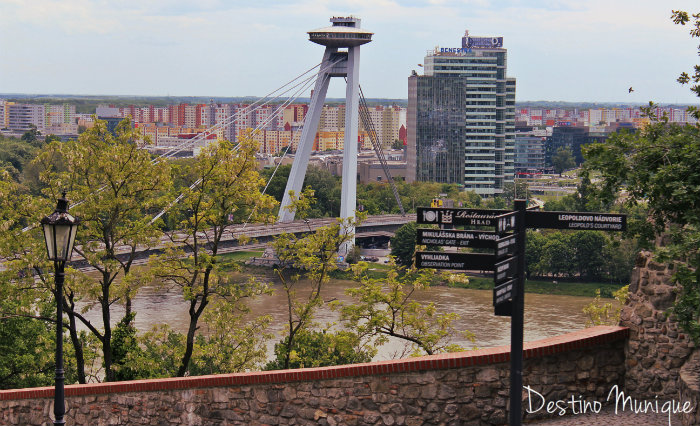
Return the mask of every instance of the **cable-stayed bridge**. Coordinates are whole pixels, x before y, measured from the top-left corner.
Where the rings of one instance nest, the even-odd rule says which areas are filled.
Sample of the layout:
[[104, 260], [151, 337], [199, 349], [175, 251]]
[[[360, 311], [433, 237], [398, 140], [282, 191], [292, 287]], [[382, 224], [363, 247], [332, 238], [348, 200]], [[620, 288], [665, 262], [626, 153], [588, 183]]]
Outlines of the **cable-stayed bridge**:
[[[399, 195], [388, 168], [359, 83], [360, 46], [370, 42], [373, 33], [360, 29], [360, 19], [353, 17], [332, 17], [332, 27], [309, 31], [309, 41], [325, 46], [322, 62], [308, 69], [285, 84], [190, 139], [169, 148], [153, 159], [154, 163], [177, 157], [179, 153], [207, 142], [211, 135], [218, 134], [223, 129], [235, 125], [256, 109], [276, 105], [276, 109], [251, 131], [256, 132], [266, 127], [278, 113], [293, 103], [313, 86], [310, 106], [300, 130], [301, 136], [285, 191], [278, 219], [278, 224], [274, 226], [245, 223], [239, 226], [231, 226], [226, 246], [233, 248], [236, 232], [258, 239], [260, 244], [283, 232], [308, 232], [330, 223], [331, 219], [304, 222], [294, 221], [294, 211], [287, 208], [291, 203], [290, 190], [299, 195], [301, 191], [329, 82], [333, 76], [346, 79], [346, 112], [340, 219], [346, 220], [355, 218], [359, 119], [362, 122], [393, 191], [397, 203], [402, 214], [370, 217], [356, 231], [358, 237], [368, 236], [372, 231], [377, 235], [387, 235], [403, 224], [416, 218], [405, 214]], [[151, 219], [152, 224], [183, 198], [184, 192]], [[354, 241], [341, 249], [340, 254], [344, 256], [349, 250]], [[293, 137], [283, 153], [287, 155], [295, 138]], [[263, 192], [265, 192], [276, 172], [277, 167], [273, 172]], [[191, 184], [190, 190], [196, 187], [202, 182], [198, 180]], [[30, 225], [22, 231], [27, 231], [37, 225]], [[145, 257], [150, 249], [144, 248], [143, 252]], [[77, 201], [72, 207], [79, 205], [84, 201]], [[101, 187], [96, 192], [102, 192], [106, 187]]]
[[[174, 156], [181, 150], [204, 140], [211, 134], [217, 132], [223, 127], [232, 125], [255, 109], [265, 106], [287, 94], [292, 93], [278, 108], [252, 131], [259, 131], [270, 123], [278, 112], [290, 105], [313, 84], [310, 106], [305, 118], [299, 143], [279, 211], [278, 222], [281, 224], [294, 222], [295, 211], [290, 208], [292, 201], [292, 194], [300, 194], [305, 176], [322, 109], [331, 77], [346, 78], [346, 104], [340, 218], [351, 221], [355, 218], [359, 120], [362, 120], [364, 127], [368, 132], [378, 159], [384, 170], [388, 182], [391, 186], [401, 213], [405, 214], [399, 195], [388, 168], [359, 83], [360, 46], [370, 42], [373, 33], [360, 29], [360, 19], [353, 17], [334, 17], [330, 19], [332, 26], [315, 30], [309, 32], [309, 41], [325, 46], [322, 62], [308, 70], [266, 96], [190, 140], [159, 156], [167, 158]], [[340, 249], [340, 254], [346, 254], [354, 241]], [[292, 145], [293, 137], [284, 153], [286, 155]], [[270, 176], [270, 182], [277, 171], [277, 167]], [[167, 209], [154, 217], [156, 221]], [[182, 197], [178, 197], [173, 203], [177, 203]], [[317, 74], [311, 74], [318, 67]], [[198, 185], [198, 180], [191, 187]]]
[[[312, 232], [318, 229], [336, 223], [336, 218], [321, 218], [320, 219], [298, 220], [274, 225], [262, 224], [242, 224], [229, 226], [224, 233], [220, 243], [218, 254], [265, 247], [279, 235], [285, 233], [302, 234]], [[416, 221], [416, 214], [390, 214], [369, 216], [355, 228], [355, 235], [357, 239], [376, 237], [391, 237], [398, 228], [411, 221]], [[134, 264], [141, 264], [146, 262], [149, 256], [161, 252], [166, 245], [172, 241], [163, 236], [158, 244], [151, 246], [142, 246], [137, 248], [137, 254]], [[84, 260], [75, 252], [72, 263], [75, 268], [86, 270], [91, 269]], [[116, 250], [116, 258], [125, 258], [129, 256], [132, 248], [124, 246]], [[244, 236], [251, 239], [245, 243], [240, 243], [240, 238]]]

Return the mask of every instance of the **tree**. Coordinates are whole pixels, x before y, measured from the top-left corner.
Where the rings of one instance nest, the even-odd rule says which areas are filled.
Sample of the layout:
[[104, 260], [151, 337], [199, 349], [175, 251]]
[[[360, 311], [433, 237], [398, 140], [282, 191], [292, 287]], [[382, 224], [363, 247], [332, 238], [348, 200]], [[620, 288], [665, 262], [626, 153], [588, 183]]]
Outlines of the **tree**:
[[[692, 38], [700, 38], [700, 13], [690, 15], [685, 11], [678, 11], [674, 10], [672, 13], [672, 19], [675, 24], [685, 25], [691, 21], [691, 15], [693, 28], [689, 31]], [[682, 72], [677, 80], [679, 83], [683, 84], [696, 83], [690, 86], [690, 90], [700, 97], [700, 70], [700, 65], [695, 65], [693, 74], [691, 76], [686, 72]], [[700, 112], [697, 108], [691, 107], [690, 109], [696, 118], [700, 119]], [[700, 45], [699, 47], [698, 53], [700, 56]]]
[[[79, 381], [84, 382], [82, 349], [85, 342], [80, 340], [76, 329], [78, 320], [100, 341], [105, 380], [112, 381], [117, 379], [113, 368], [112, 327], [112, 315], [115, 304], [123, 304], [126, 318], [131, 315], [131, 300], [144, 281], [132, 268], [138, 249], [155, 245], [160, 234], [156, 224], [150, 218], [165, 205], [165, 190], [170, 186], [170, 173], [168, 163], [152, 161], [150, 154], [137, 145], [140, 136], [126, 118], [117, 127], [114, 134], [108, 131], [105, 122], [98, 120], [93, 127], [79, 136], [78, 140], [64, 143], [52, 142], [35, 160], [41, 170], [40, 177], [46, 195], [53, 199], [61, 188], [68, 189], [72, 200], [82, 200], [71, 207], [71, 213], [82, 220], [76, 239], [76, 252], [97, 271], [97, 276], [75, 271], [67, 282], [64, 297], [64, 307], [70, 323], [70, 333], [76, 353]], [[85, 318], [75, 306], [78, 300], [98, 305], [101, 312], [101, 328]]]
[[[460, 346], [450, 343], [449, 339], [457, 332], [451, 325], [459, 317], [454, 313], [438, 313], [436, 306], [432, 303], [426, 304], [415, 300], [415, 295], [429, 287], [434, 271], [430, 270], [415, 271], [393, 266], [388, 272], [386, 279], [372, 279], [367, 274], [367, 262], [361, 262], [352, 268], [361, 284], [357, 287], [348, 289], [347, 293], [355, 299], [352, 304], [341, 306], [342, 320], [362, 338], [372, 339], [372, 346], [376, 347], [388, 341], [389, 337], [402, 339], [409, 344], [410, 352], [417, 354], [422, 353], [427, 354], [464, 350]], [[465, 336], [473, 340], [471, 333], [466, 332]]]
[[573, 168], [576, 164], [571, 149], [567, 147], [559, 147], [555, 152], [552, 157], [552, 164], [554, 168], [555, 172], [561, 175], [563, 171]]
[[614, 292], [613, 295], [616, 303], [608, 302], [603, 304], [601, 301], [601, 294], [600, 289], [596, 289], [596, 296], [592, 302], [584, 307], [583, 313], [587, 315], [586, 327], [601, 325], [607, 325], [614, 326], [619, 324], [620, 320], [620, 314], [629, 297], [629, 284]]
[[287, 351], [286, 340], [276, 343], [274, 352], [275, 356], [266, 366], [264, 370], [276, 370], [285, 368], [286, 357], [289, 352], [290, 358], [287, 368], [307, 368], [370, 362], [377, 349], [361, 344], [359, 336], [351, 331], [343, 330], [336, 332], [319, 331], [302, 329], [297, 335], [291, 350]]
[[593, 144], [583, 149], [587, 159], [585, 168], [601, 172], [601, 181], [597, 189], [603, 201], [612, 202], [619, 200], [618, 190], [624, 188], [627, 194], [623, 199], [623, 203], [631, 208], [640, 204], [648, 208], [649, 222], [657, 236], [665, 235], [670, 244], [655, 249], [659, 260], [671, 262], [677, 265], [673, 278], [679, 287], [679, 294], [672, 311], [677, 317], [680, 324], [696, 342], [700, 342], [700, 170], [700, 126], [669, 124], [666, 119], [654, 117], [651, 105], [643, 110], [652, 118], [651, 123], [635, 134], [612, 134], [606, 144]]
[[506, 204], [512, 206], [515, 199], [523, 199], [528, 200], [532, 198], [532, 195], [529, 189], [526, 181], [517, 179], [516, 178], [515, 182], [508, 182], [504, 183], [503, 188], [503, 193], [497, 197], [502, 198], [506, 201]]
[[576, 273], [580, 280], [595, 281], [603, 279], [605, 275], [606, 260], [604, 256], [605, 248], [607, 240], [604, 234], [598, 231], [578, 231], [570, 234], [570, 244], [574, 249], [574, 253], [571, 260], [575, 267]]
[[537, 268], [541, 271], [546, 271], [556, 277], [571, 277], [575, 275], [576, 267], [573, 261], [575, 254], [575, 249], [571, 243], [570, 234], [555, 232], [547, 235], [544, 246], [542, 248], [542, 255], [538, 263]]
[[[315, 310], [324, 303], [321, 294], [329, 279], [329, 273], [338, 267], [337, 258], [339, 249], [353, 239], [352, 231], [362, 219], [363, 215], [359, 214], [357, 220], [337, 219], [335, 224], [321, 228], [302, 236], [291, 234], [282, 234], [272, 244], [280, 262], [275, 271], [281, 283], [287, 299], [287, 321], [285, 335], [277, 351], [278, 364], [286, 369], [290, 367], [299, 336], [308, 331], [314, 326], [313, 321]], [[298, 197], [292, 194], [292, 203], [288, 208], [295, 210], [298, 217], [304, 218], [314, 201], [313, 191], [308, 188]], [[298, 295], [297, 288], [303, 275], [311, 284], [311, 290], [302, 296]]]
[[403, 149], [404, 147], [404, 142], [398, 139], [396, 139], [392, 142], [391, 147], [393, 149]]
[[46, 273], [53, 270], [53, 266], [46, 258], [46, 251], [42, 232], [31, 226], [38, 218], [37, 211], [51, 212], [49, 200], [32, 196], [26, 187], [20, 184], [7, 172], [1, 172], [0, 180], [0, 256], [3, 260], [3, 266], [0, 272], [0, 364], [0, 388], [15, 388], [48, 385], [52, 383], [54, 364], [55, 333], [56, 321], [55, 315], [56, 295], [52, 274]]
[[416, 241], [417, 227], [416, 222], [409, 222], [399, 228], [391, 239], [391, 256], [393, 256], [397, 264], [401, 266], [409, 266], [413, 265]]
[[[12, 389], [41, 386], [47, 386], [53, 383], [54, 370], [55, 330], [55, 316], [51, 321], [52, 300], [42, 300], [34, 307], [43, 310], [36, 312], [20, 300], [16, 292], [9, 292], [3, 291], [0, 300], [0, 354], [0, 389]], [[8, 286], [3, 286], [3, 290], [11, 290]]]
[[533, 275], [538, 275], [542, 274], [540, 260], [542, 256], [543, 248], [547, 239], [545, 235], [539, 230], [528, 230], [526, 238], [525, 261], [526, 264], [525, 271], [528, 280]]
[[21, 140], [27, 143], [36, 147], [41, 147], [41, 141], [37, 140], [41, 133], [36, 126], [30, 123], [30, 129], [22, 135]]
[[[272, 197], [261, 193], [264, 183], [256, 169], [257, 144], [249, 136], [240, 139], [237, 147], [226, 141], [210, 144], [196, 157], [195, 161], [185, 165], [183, 174], [193, 180], [180, 196], [181, 200], [170, 208], [170, 215], [176, 219], [174, 230], [166, 233], [169, 242], [162, 255], [150, 258], [151, 274], [165, 285], [178, 287], [188, 305], [189, 323], [185, 341], [185, 349], [177, 372], [177, 376], [183, 376], [190, 371], [200, 320], [209, 304], [218, 300], [219, 315], [225, 315], [236, 324], [243, 324], [242, 315], [232, 315], [233, 311], [247, 313], [246, 299], [267, 291], [267, 286], [254, 280], [238, 283], [230, 282], [229, 273], [234, 266], [231, 262], [225, 262], [220, 254], [227, 227], [234, 223], [243, 223], [249, 220], [267, 222], [272, 220], [271, 211], [275, 203]], [[254, 347], [258, 345], [258, 340], [246, 341]], [[257, 357], [252, 357], [249, 362], [254, 362]], [[251, 335], [261, 337], [261, 333]], [[251, 365], [246, 363], [241, 369]]]
[[[310, 210], [306, 213], [308, 218], [331, 217], [337, 217], [340, 210], [341, 189], [340, 180], [337, 176], [334, 176], [327, 170], [311, 165], [307, 170], [303, 187], [313, 190], [316, 201], [310, 208]], [[266, 192], [275, 198], [278, 202], [282, 201], [287, 182], [291, 169], [291, 165], [281, 165], [272, 177], [275, 168], [265, 169], [262, 174], [266, 181], [270, 181]]]

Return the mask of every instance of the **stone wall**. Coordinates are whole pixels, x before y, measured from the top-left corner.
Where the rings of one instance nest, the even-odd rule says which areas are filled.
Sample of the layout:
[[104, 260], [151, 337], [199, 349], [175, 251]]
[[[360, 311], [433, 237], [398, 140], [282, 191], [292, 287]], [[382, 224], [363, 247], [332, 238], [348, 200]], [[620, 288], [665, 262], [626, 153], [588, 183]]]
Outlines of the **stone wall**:
[[630, 337], [625, 349], [626, 365], [625, 390], [642, 398], [655, 398], [664, 399], [677, 397], [679, 390], [679, 372], [696, 345], [684, 334], [672, 317], [667, 317], [665, 311], [675, 303], [676, 293], [671, 278], [673, 271], [668, 265], [654, 262], [650, 252], [642, 252], [638, 256], [631, 279], [629, 300], [621, 312], [620, 325], [630, 329]]
[[[74, 425], [337, 425], [501, 425], [507, 423], [509, 376], [509, 348], [505, 346], [473, 351], [354, 365], [307, 369], [66, 386], [67, 424]], [[615, 384], [622, 385], [624, 374], [624, 344], [629, 331], [625, 328], [601, 326], [525, 344], [523, 383], [550, 400], [566, 398], [570, 395], [604, 401], [608, 391]], [[51, 423], [53, 387], [0, 391], [0, 424], [47, 425]]]
[[691, 405], [695, 407], [695, 411], [691, 413], [682, 413], [682, 421], [684, 426], [695, 426], [700, 425], [700, 350], [696, 349], [688, 360], [681, 369], [680, 373], [679, 390], [679, 399], [682, 401], [690, 401]]

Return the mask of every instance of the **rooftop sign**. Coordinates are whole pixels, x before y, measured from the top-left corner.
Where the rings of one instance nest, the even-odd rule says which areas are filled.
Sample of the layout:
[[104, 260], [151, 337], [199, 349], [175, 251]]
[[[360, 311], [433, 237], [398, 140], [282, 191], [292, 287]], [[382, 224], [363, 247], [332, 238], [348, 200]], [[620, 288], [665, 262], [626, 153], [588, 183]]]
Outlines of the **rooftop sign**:
[[440, 47], [438, 51], [437, 47], [435, 53], [443, 53], [461, 54], [472, 53], [472, 49], [464, 47], [460, 48], [448, 48]]
[[473, 48], [477, 49], [496, 48], [503, 48], [503, 37], [463, 37], [462, 40], [463, 48]]

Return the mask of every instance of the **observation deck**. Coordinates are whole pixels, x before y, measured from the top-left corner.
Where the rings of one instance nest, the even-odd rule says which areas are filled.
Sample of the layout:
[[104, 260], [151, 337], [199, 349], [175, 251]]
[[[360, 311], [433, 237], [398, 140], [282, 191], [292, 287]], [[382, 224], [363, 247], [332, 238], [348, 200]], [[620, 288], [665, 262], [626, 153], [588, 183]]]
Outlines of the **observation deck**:
[[319, 29], [308, 32], [310, 41], [327, 47], [344, 48], [359, 46], [370, 42], [373, 33], [359, 28], [361, 19], [352, 17], [334, 17], [330, 19], [332, 26]]

